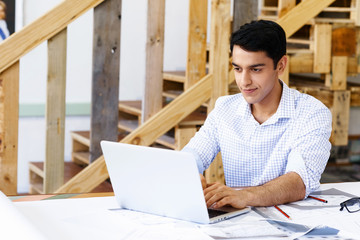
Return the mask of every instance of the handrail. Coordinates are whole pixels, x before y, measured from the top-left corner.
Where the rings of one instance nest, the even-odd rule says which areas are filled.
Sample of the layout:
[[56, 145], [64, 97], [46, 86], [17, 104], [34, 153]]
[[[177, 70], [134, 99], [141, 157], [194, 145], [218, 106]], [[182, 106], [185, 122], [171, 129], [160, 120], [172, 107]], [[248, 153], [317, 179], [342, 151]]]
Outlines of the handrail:
[[0, 73], [8, 68], [23, 56], [43, 42], [49, 39], [67, 27], [70, 23], [89, 10], [95, 7], [105, 0], [65, 0], [42, 16], [12, 35], [0, 44], [0, 54], [1, 58], [0, 65]]

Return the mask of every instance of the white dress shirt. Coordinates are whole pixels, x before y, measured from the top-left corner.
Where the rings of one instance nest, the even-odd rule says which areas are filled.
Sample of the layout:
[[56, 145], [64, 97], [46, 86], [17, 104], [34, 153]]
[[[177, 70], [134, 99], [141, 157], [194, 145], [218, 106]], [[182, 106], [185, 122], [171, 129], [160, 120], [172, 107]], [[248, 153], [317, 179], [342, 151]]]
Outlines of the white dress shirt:
[[295, 172], [299, 174], [306, 187], [306, 196], [319, 187], [319, 181], [329, 158], [331, 145], [329, 139], [331, 133], [332, 119], [330, 110], [318, 100], [313, 97], [290, 88], [282, 82], [283, 88], [281, 100], [276, 113], [260, 125], [254, 118], [251, 112], [250, 105], [246, 102], [241, 93], [233, 95], [220, 97], [216, 102], [215, 107], [208, 116], [204, 124], [182, 151], [194, 153], [200, 173], [207, 169], [219, 151], [221, 152], [226, 185], [232, 187], [259, 186], [288, 172]]

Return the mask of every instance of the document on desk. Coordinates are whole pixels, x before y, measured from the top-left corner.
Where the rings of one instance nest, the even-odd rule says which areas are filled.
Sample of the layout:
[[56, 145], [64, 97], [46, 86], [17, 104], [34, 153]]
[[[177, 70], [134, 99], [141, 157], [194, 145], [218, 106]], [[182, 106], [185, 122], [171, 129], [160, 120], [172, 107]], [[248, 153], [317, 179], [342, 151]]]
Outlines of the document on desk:
[[[265, 218], [280, 221], [299, 224], [314, 228], [318, 231], [313, 231], [313, 234], [317, 232], [319, 234], [337, 236], [360, 236], [360, 224], [358, 224], [360, 217], [360, 213], [356, 217], [356, 214], [351, 214], [346, 211], [339, 211], [340, 203], [354, 196], [350, 194], [333, 188], [323, 191], [313, 192], [311, 196], [329, 201], [326, 203], [310, 198], [304, 200], [291, 203], [284, 205], [279, 205], [280, 209], [290, 216], [291, 220], [286, 217], [274, 207], [264, 207], [256, 208], [255, 211]], [[341, 229], [344, 231], [339, 231], [336, 229]]]
[[46, 240], [45, 236], [27, 219], [19, 212], [8, 198], [0, 190], [0, 239], [17, 239], [40, 240]]

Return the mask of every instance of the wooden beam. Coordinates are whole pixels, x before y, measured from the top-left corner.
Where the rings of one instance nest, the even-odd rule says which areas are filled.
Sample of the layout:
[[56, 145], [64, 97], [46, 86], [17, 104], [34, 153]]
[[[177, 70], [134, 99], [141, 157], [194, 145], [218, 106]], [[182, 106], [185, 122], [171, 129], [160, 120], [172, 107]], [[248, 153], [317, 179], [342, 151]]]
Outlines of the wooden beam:
[[277, 20], [277, 23], [282, 26], [286, 34], [287, 39], [294, 34], [298, 30], [311, 19], [318, 15], [321, 11], [336, 0], [321, 0], [323, 1], [315, 0], [305, 0], [307, 1], [302, 1], [288, 12], [284, 16]]
[[207, 27], [207, 0], [189, 0], [189, 10], [188, 45], [187, 54], [186, 75], [186, 79], [184, 85], [184, 90], [186, 90], [193, 85], [199, 80], [206, 75], [206, 49]]
[[93, 47], [93, 65], [92, 88], [91, 124], [90, 139], [90, 164], [102, 154], [100, 143], [101, 140], [117, 141], [118, 108], [119, 94], [119, 80], [120, 58], [121, 13], [121, 0], [107, 0], [94, 9], [94, 24]]
[[291, 58], [288, 54], [287, 56], [287, 63], [285, 67], [284, 72], [279, 77], [285, 84], [289, 86], [289, 77], [290, 71], [289, 73], [290, 65], [290, 58]]
[[332, 29], [332, 25], [328, 24], [316, 24], [314, 30], [314, 73], [330, 73], [331, 63], [331, 45]]
[[238, 30], [243, 24], [248, 23], [254, 20], [257, 20], [258, 16], [258, 0], [233, 0], [233, 15], [232, 28], [232, 32], [234, 32]]
[[176, 149], [174, 150], [181, 150], [197, 132], [196, 126], [181, 126], [177, 125], [175, 128], [175, 139]]
[[351, 8], [356, 9], [353, 11], [351, 11], [350, 16], [350, 18], [354, 21], [356, 26], [360, 26], [360, 0], [351, 0]]
[[163, 70], [164, 35], [165, 7], [165, 0], [148, 0], [147, 25], [146, 59], [146, 72], [145, 89], [143, 97], [142, 106], [142, 121], [144, 122], [156, 113], [162, 108], [162, 94], [163, 78], [162, 74]]
[[283, 16], [293, 8], [296, 6], [296, 0], [279, 0], [278, 3], [278, 17], [281, 18]]
[[331, 87], [330, 85], [331, 90], [346, 90], [347, 84], [347, 67], [348, 57], [344, 56], [333, 56], [332, 59], [332, 70]]
[[[203, 103], [208, 100], [211, 96], [213, 76], [210, 74], [202, 78], [199, 82], [176, 98], [148, 120], [124, 138], [121, 142], [125, 143], [141, 145], [147, 146], [153, 143], [154, 141], [180, 122]], [[103, 156], [101, 156], [95, 161], [57, 190], [56, 193], [66, 193], [89, 192], [108, 178], [108, 174]]]
[[338, 146], [344, 146], [348, 144], [348, 135], [349, 123], [350, 101], [350, 91], [334, 91], [334, 97], [333, 101], [334, 101], [332, 109], [332, 114], [333, 118], [332, 125], [332, 133], [331, 138], [330, 138], [333, 145]]
[[17, 163], [18, 143], [18, 128], [19, 96], [19, 62], [17, 62], [0, 74], [0, 190], [8, 195], [17, 195], [17, 169], [18, 161]]
[[[221, 96], [229, 94], [228, 93], [229, 65], [229, 51], [230, 45], [229, 40], [230, 34], [230, 1], [228, 0], [220, 1], [212, 0], [211, 17], [211, 28], [209, 72], [213, 74], [213, 89], [209, 104], [208, 111], [209, 112], [214, 108], [216, 100]], [[218, 155], [207, 170], [206, 169], [205, 176], [207, 182], [225, 182], [220, 153]]]
[[312, 53], [300, 53], [292, 55], [291, 56], [288, 62], [289, 66], [289, 72], [292, 73], [312, 73], [313, 71], [314, 63], [313, 65], [314, 60], [314, 56]]
[[65, 121], [65, 106], [66, 98], [65, 100], [66, 84], [66, 63], [67, 41], [67, 28], [66, 28], [53, 37], [48, 42], [48, 71], [47, 90], [46, 113], [46, 152], [44, 166], [43, 193], [52, 193], [64, 183], [64, 143]]
[[2, 72], [16, 62], [23, 56], [38, 45], [54, 36], [62, 30], [69, 24], [83, 14], [105, 0], [65, 0], [48, 12], [36, 20], [19, 31], [16, 32], [0, 44], [0, 54], [1, 58], [0, 65], [0, 73]]

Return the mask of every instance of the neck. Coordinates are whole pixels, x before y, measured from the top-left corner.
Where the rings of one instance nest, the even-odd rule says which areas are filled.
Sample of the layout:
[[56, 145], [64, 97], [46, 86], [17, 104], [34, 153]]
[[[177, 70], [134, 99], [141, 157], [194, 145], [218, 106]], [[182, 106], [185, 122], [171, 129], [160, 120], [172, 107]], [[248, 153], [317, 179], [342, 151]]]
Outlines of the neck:
[[279, 79], [279, 81], [274, 87], [269, 95], [264, 100], [259, 103], [253, 104], [251, 106], [251, 110], [254, 117], [260, 124], [264, 123], [268, 119], [274, 114], [275, 114], [278, 108], [281, 99], [282, 93], [282, 85], [280, 81]]

